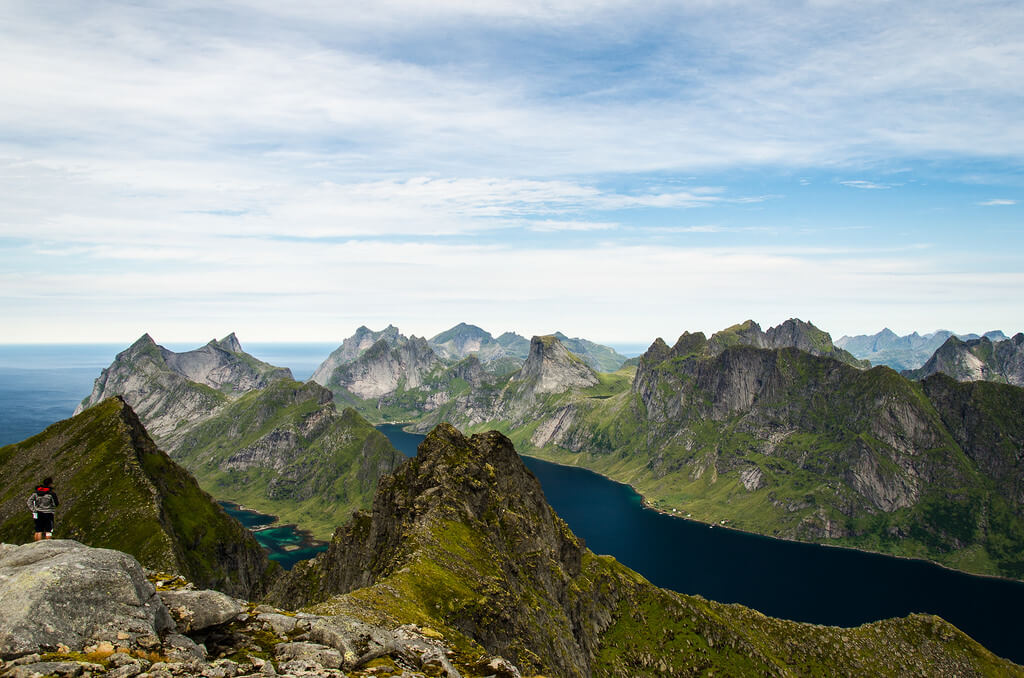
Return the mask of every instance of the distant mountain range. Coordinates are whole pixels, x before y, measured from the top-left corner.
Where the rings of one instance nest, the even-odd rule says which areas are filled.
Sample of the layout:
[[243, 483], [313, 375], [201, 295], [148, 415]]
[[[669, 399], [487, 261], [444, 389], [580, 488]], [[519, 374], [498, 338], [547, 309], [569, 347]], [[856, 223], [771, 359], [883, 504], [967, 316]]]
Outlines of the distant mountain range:
[[949, 337], [935, 352], [921, 368], [914, 370], [906, 370], [902, 373], [908, 378], [918, 380], [937, 373], [943, 373], [961, 381], [989, 381], [1024, 386], [1024, 334], [1020, 333], [1009, 339], [990, 340], [988, 336], [974, 339], [962, 340], [956, 337]]
[[[965, 342], [949, 337], [915, 383], [884, 367], [874, 367], [833, 343], [828, 333], [803, 320], [793, 319], [765, 330], [750, 319], [711, 335], [684, 333], [672, 347], [658, 338], [641, 358], [630, 361], [606, 347], [559, 333], [525, 339], [509, 332], [498, 338], [465, 322], [428, 340], [403, 334], [394, 325], [375, 332], [363, 326], [331, 353], [306, 385], [291, 381], [290, 374], [246, 355], [233, 335], [192, 352], [174, 355], [144, 336], [105, 369], [86, 405], [111, 395], [122, 395], [159, 434], [155, 437], [210, 490], [326, 534], [351, 509], [367, 506], [377, 476], [394, 468], [401, 458], [367, 422], [400, 421], [421, 432], [448, 421], [469, 431], [502, 430], [527, 454], [587, 467], [633, 485], [659, 507], [761, 533], [929, 558], [964, 570], [1024, 577], [1024, 477], [1012, 462], [1024, 441], [1024, 392], [1016, 388], [1024, 335], [993, 344], [987, 337]], [[939, 371], [961, 379], [989, 380], [972, 386], [951, 381]], [[339, 415], [334, 405], [353, 408]]]
[[837, 543], [897, 554], [925, 557], [963, 569], [1024, 578], [1024, 474], [1014, 464], [1024, 439], [1024, 390], [994, 383], [960, 384], [939, 373], [918, 385], [884, 366], [873, 368], [833, 344], [828, 334], [806, 322], [794, 319], [766, 331], [750, 320], [711, 335], [684, 333], [672, 347], [657, 339], [636, 364], [612, 373], [598, 373], [551, 335], [533, 338], [523, 368], [508, 375], [486, 374], [471, 357], [458, 364], [461, 378], [444, 371], [403, 391], [400, 409], [385, 397], [374, 402], [378, 412], [396, 412], [416, 430], [425, 431], [445, 421], [470, 431], [501, 430], [526, 454], [592, 469], [632, 485], [662, 509], [681, 511], [701, 520], [787, 538]]
[[994, 342], [1002, 341], [1008, 338], [1002, 331], [990, 331], [983, 335], [971, 334], [956, 335], [948, 330], [941, 330], [923, 335], [915, 332], [909, 335], [901, 336], [886, 328], [876, 334], [872, 335], [842, 336], [834, 342], [836, 346], [846, 350], [858, 358], [867, 360], [876, 365], [886, 365], [898, 371], [920, 368], [940, 346], [953, 336], [965, 341], [977, 339], [983, 336]]
[[[453, 394], [465, 392], [494, 381], [502, 381], [521, 370], [529, 355], [531, 341], [509, 331], [496, 338], [477, 326], [462, 323], [428, 340], [414, 336], [405, 337], [393, 325], [377, 332], [362, 326], [325, 359], [310, 379], [330, 389], [337, 403], [353, 407], [371, 421], [406, 420], [418, 418], [426, 411], [443, 411]], [[559, 332], [555, 336], [583, 363], [598, 371], [613, 372], [621, 367], [628, 359], [611, 348], [580, 338], [569, 338]]]

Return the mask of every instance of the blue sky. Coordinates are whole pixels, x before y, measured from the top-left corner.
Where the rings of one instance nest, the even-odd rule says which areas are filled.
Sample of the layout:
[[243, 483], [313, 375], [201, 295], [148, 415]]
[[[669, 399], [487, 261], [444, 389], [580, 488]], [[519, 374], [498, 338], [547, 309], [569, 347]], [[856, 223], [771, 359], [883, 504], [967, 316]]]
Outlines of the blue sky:
[[686, 329], [710, 332], [751, 317], [766, 327], [796, 316], [838, 335], [875, 332], [1024, 330], [1024, 11], [1017, 2], [557, 2], [270, 2], [46, 2], [7, 0], [0, 10], [0, 307], [3, 341], [131, 341], [146, 331], [162, 342], [202, 340], [236, 331], [243, 341], [339, 341], [363, 324], [430, 336], [461, 321], [527, 335], [555, 331], [610, 342], [671, 341]]

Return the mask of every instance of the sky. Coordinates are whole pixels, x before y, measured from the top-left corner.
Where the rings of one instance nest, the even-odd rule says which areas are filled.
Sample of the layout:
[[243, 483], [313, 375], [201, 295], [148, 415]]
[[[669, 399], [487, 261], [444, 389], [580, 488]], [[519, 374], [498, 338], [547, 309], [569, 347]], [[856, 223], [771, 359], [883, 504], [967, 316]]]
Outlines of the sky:
[[0, 16], [0, 343], [132, 341], [146, 331], [159, 342], [204, 341], [235, 331], [242, 341], [341, 341], [361, 325], [429, 337], [464, 320], [497, 334], [562, 332], [612, 344], [673, 340], [684, 331], [715, 331], [751, 317], [765, 328], [796, 316], [838, 336], [880, 331], [1024, 331], [1024, 11], [1018, 1], [894, 2], [822, 0], [803, 2], [552, 0], [339, 3], [266, 0], [83, 2], [4, 0]]

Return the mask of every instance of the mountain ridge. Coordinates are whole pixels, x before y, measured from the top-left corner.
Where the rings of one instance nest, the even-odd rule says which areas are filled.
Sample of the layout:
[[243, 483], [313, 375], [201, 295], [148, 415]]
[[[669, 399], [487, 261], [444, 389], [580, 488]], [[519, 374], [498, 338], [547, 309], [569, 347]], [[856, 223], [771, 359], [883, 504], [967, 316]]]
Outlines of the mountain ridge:
[[39, 480], [37, 474], [52, 476], [61, 502], [57, 514], [56, 536], [73, 538], [89, 545], [127, 551], [151, 568], [179, 573], [202, 585], [221, 589], [237, 595], [260, 595], [274, 571], [258, 543], [249, 532], [226, 514], [187, 472], [155, 445], [137, 415], [123, 399], [114, 396], [22, 442], [0, 448], [0, 477], [6, 490], [0, 499], [0, 541], [18, 542], [28, 538], [32, 531], [24, 499]]
[[922, 671], [982, 673], [1017, 672], [940, 618], [916, 615], [844, 629], [776, 620], [737, 605], [725, 605], [657, 588], [610, 557], [593, 555], [549, 507], [534, 476], [526, 469], [509, 439], [494, 430], [469, 437], [443, 423], [426, 435], [418, 454], [381, 483], [371, 512], [362, 512], [338, 529], [327, 552], [298, 566], [276, 584], [269, 602], [317, 614], [340, 614], [387, 626], [411, 623], [431, 629], [464, 654], [498, 655], [512, 661], [522, 672], [565, 677], [705, 674], [709, 671], [732, 675], [815, 675], [850, 669], [862, 674], [903, 674]]

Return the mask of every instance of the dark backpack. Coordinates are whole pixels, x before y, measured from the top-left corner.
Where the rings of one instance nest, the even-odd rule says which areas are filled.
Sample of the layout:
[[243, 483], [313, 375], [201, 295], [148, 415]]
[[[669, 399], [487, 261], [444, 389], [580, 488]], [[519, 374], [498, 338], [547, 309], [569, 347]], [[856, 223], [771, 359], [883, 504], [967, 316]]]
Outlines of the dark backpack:
[[33, 500], [30, 504], [35, 512], [51, 513], [54, 512], [55, 506], [53, 495], [49, 493], [39, 494], [37, 493], [33, 495]]

